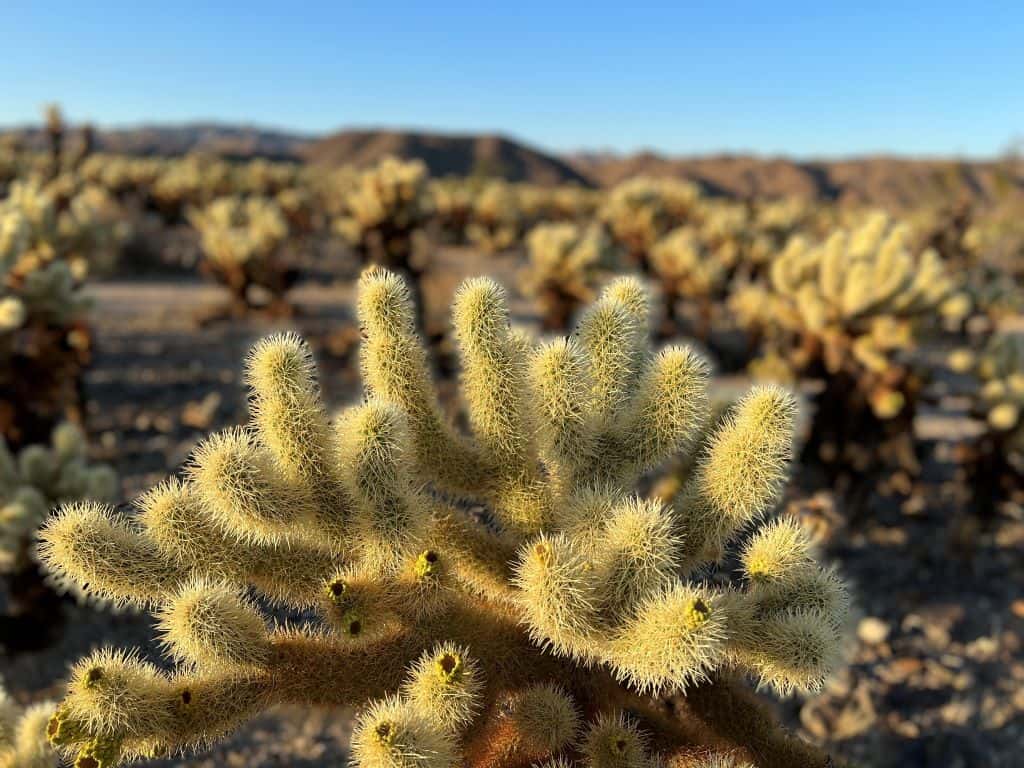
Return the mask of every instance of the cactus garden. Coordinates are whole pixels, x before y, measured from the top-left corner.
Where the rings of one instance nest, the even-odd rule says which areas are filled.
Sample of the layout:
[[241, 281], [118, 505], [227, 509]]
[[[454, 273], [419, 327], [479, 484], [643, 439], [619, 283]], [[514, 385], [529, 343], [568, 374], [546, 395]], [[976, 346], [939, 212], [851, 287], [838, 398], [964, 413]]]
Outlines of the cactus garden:
[[0, 128], [0, 768], [231, 766], [329, 768], [995, 768], [1021, 765], [1024, 709], [1024, 166], [1013, 152], [995, 161], [819, 160], [536, 151], [509, 139], [361, 129], [324, 138], [246, 128], [114, 129], [51, 103], [28, 128]]

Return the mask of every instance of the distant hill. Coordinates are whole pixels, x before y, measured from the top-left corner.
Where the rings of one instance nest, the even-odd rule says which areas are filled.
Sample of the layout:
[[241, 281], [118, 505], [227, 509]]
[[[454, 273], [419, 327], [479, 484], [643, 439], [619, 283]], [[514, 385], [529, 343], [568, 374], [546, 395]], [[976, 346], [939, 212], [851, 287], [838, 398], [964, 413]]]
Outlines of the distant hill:
[[963, 196], [978, 202], [993, 200], [1011, 191], [1024, 192], [1024, 166], [992, 162], [969, 162], [952, 159], [914, 159], [879, 156], [842, 160], [808, 161], [740, 155], [722, 155], [691, 157], [667, 157], [648, 152], [626, 156], [580, 153], [566, 159], [600, 186], [608, 186], [635, 175], [667, 176], [693, 180], [712, 193], [733, 197], [784, 196], [901, 208], [931, 200], [946, 200]]
[[403, 131], [367, 130], [348, 130], [308, 143], [301, 152], [309, 162], [331, 165], [351, 164], [357, 166], [368, 166], [388, 155], [422, 159], [433, 176], [457, 175], [462, 176], [476, 175], [495, 176], [518, 182], [523, 181], [543, 185], [574, 183], [589, 186], [592, 182], [565, 161], [507, 138], [499, 136], [465, 136]]
[[[307, 137], [296, 134], [253, 127], [211, 123], [192, 123], [177, 125], [158, 125], [96, 130], [95, 138], [97, 148], [103, 151], [136, 155], [177, 157], [195, 150], [236, 158], [260, 157], [283, 160], [299, 160], [299, 149], [308, 141]], [[31, 147], [41, 150], [47, 146], [47, 138], [43, 130], [36, 126], [1, 130], [0, 134], [15, 135]], [[72, 126], [68, 131], [68, 142], [77, 142], [78, 130]]]
[[[987, 202], [1011, 192], [1024, 194], [1024, 164], [876, 156], [838, 160], [805, 161], [779, 157], [722, 154], [691, 157], [671, 157], [650, 152], [631, 155], [585, 153], [557, 156], [505, 137], [493, 135], [454, 135], [421, 131], [347, 130], [326, 136], [309, 136], [248, 126], [208, 123], [177, 125], [157, 125], [97, 131], [97, 146], [108, 151], [141, 155], [176, 156], [192, 151], [205, 151], [233, 158], [261, 157], [334, 166], [346, 164], [365, 167], [388, 155], [424, 160], [432, 175], [485, 175], [545, 185], [573, 183], [589, 186], [610, 186], [626, 178], [640, 174], [686, 178], [700, 183], [708, 192], [731, 197], [792, 196], [857, 204], [872, 204], [897, 209], [930, 201], [946, 201], [963, 196], [974, 202]], [[14, 134], [36, 149], [46, 147], [46, 136], [39, 127], [0, 129], [0, 134]], [[68, 143], [76, 142], [76, 130], [71, 128]]]

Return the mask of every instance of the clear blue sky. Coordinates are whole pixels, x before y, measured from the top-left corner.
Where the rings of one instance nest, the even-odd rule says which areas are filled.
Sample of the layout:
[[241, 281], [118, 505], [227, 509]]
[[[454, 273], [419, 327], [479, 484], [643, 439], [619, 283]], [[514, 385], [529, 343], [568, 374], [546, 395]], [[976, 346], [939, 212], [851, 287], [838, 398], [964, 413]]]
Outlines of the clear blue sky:
[[483, 2], [351, 3], [320, 0], [261, 2], [137, 2], [0, 0], [0, 125], [37, 121], [44, 101], [59, 100], [71, 120], [89, 119], [103, 125], [212, 119], [318, 132], [349, 126], [426, 127], [450, 131], [499, 131], [550, 149], [605, 148], [628, 151], [646, 147], [677, 154], [727, 150], [819, 156], [885, 151], [912, 154], [994, 155], [1024, 131], [1024, 0], [934, 0], [930, 2], [872, 1], [655, 3]]

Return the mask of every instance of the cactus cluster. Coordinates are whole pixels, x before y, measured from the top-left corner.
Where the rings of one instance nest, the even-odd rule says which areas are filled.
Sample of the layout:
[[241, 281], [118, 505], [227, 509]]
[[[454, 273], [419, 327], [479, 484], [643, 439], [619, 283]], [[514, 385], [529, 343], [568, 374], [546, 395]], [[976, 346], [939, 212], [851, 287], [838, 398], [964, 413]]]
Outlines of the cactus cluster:
[[117, 479], [112, 469], [104, 464], [92, 465], [87, 461], [85, 436], [79, 426], [65, 421], [54, 429], [49, 445], [32, 444], [13, 454], [0, 437], [0, 574], [14, 572], [25, 568], [29, 565], [32, 540], [35, 531], [55, 504], [85, 499], [110, 502], [117, 494]]
[[759, 200], [750, 204], [750, 226], [744, 261], [744, 278], [754, 279], [770, 266], [774, 259], [792, 238], [798, 235], [817, 237], [824, 228], [818, 219], [829, 219], [829, 208], [793, 197], [778, 199]]
[[58, 213], [52, 197], [45, 193], [38, 183], [13, 183], [6, 198], [0, 201], [0, 393], [0, 435], [16, 446], [45, 440], [53, 426], [65, 416], [76, 416], [80, 405], [79, 385], [82, 369], [90, 357], [91, 337], [84, 316], [90, 304], [80, 286], [88, 267], [88, 259], [81, 250], [73, 250], [71, 246], [87, 238], [76, 234], [73, 224], [81, 219], [68, 220], [66, 212]]
[[190, 208], [202, 207], [221, 197], [230, 196], [234, 191], [232, 168], [226, 161], [204, 153], [193, 153], [175, 161], [161, 163], [159, 173], [153, 181], [148, 196], [167, 222], [174, 223], [183, 220]]
[[487, 253], [495, 254], [508, 250], [516, 244], [521, 236], [525, 226], [525, 217], [521, 207], [520, 196], [516, 188], [504, 181], [494, 180], [486, 183], [474, 198], [472, 216], [466, 231], [467, 239], [474, 245]]
[[441, 239], [448, 243], [463, 244], [467, 237], [467, 230], [473, 214], [476, 191], [470, 183], [457, 178], [444, 178], [432, 180], [429, 186], [433, 218], [440, 232]]
[[710, 333], [714, 300], [725, 288], [729, 274], [728, 262], [719, 251], [712, 250], [695, 227], [683, 226], [672, 230], [653, 245], [649, 255], [650, 269], [661, 285], [666, 316], [663, 326], [663, 336], [674, 336], [680, 332], [684, 301], [697, 312], [696, 322], [687, 329], [700, 338], [706, 340]]
[[409, 271], [414, 253], [414, 238], [425, 225], [431, 210], [427, 183], [428, 179], [426, 166], [421, 161], [404, 161], [388, 156], [374, 167], [364, 171], [344, 197], [345, 213], [334, 222], [335, 229], [349, 241], [366, 261]]
[[258, 196], [231, 196], [216, 199], [206, 206], [188, 210], [188, 220], [199, 233], [204, 257], [203, 268], [229, 289], [235, 308], [241, 311], [260, 305], [259, 288], [269, 294], [272, 309], [285, 309], [284, 295], [295, 279], [295, 272], [287, 267], [282, 254], [290, 235], [288, 222], [281, 208], [274, 200]]
[[736, 289], [730, 300], [735, 316], [756, 327], [766, 337], [767, 353], [760, 370], [774, 369], [788, 377], [823, 377], [826, 386], [816, 398], [815, 430], [808, 447], [818, 459], [864, 471], [879, 455], [872, 447], [888, 450], [882, 435], [900, 439], [892, 459], [911, 470], [916, 465], [909, 442], [916, 403], [925, 381], [908, 354], [925, 329], [936, 327], [942, 308], [959, 303], [959, 286], [936, 253], [929, 249], [916, 254], [907, 246], [908, 228], [877, 212], [853, 228], [835, 230], [825, 241], [815, 243], [801, 236], [792, 239], [770, 266], [770, 287], [753, 284]]
[[77, 425], [66, 422], [55, 427], [49, 444], [31, 444], [14, 454], [0, 437], [0, 588], [3, 594], [3, 608], [0, 612], [0, 646], [7, 655], [44, 646], [60, 632], [63, 616], [58, 595], [50, 589], [33, 555], [36, 531], [55, 504], [86, 500], [113, 501], [117, 494], [117, 477], [109, 466], [87, 462], [85, 436]]
[[[406, 284], [393, 273], [372, 267], [359, 279], [358, 296], [364, 399], [329, 419], [309, 348], [295, 335], [271, 336], [255, 346], [247, 362], [252, 422], [209, 437], [196, 448], [182, 479], [167, 480], [137, 499], [133, 515], [96, 503], [65, 504], [42, 527], [38, 554], [59, 584], [76, 585], [103, 600], [153, 609], [173, 670], [167, 673], [135, 653], [101, 649], [75, 664], [66, 696], [49, 724], [50, 740], [81, 767], [104, 768], [138, 757], [202, 747], [275, 703], [360, 707], [352, 746], [355, 763], [366, 768], [556, 764], [648, 766], [665, 757], [697, 766], [709, 746], [771, 766], [824, 766], [825, 755], [776, 731], [732, 678], [745, 673], [783, 693], [817, 691], [839, 660], [847, 596], [835, 572], [816, 563], [808, 537], [794, 523], [767, 520], [785, 480], [795, 414], [794, 398], [774, 384], [755, 387], [708, 430], [707, 363], [686, 346], [648, 347], [649, 298], [637, 279], [615, 279], [583, 315], [573, 336], [540, 343], [510, 323], [504, 290], [490, 279], [468, 279], [455, 294], [452, 313], [470, 436], [456, 429], [440, 410]], [[669, 505], [636, 495], [638, 478], [668, 461], [692, 452], [696, 470]], [[739, 577], [707, 580], [727, 551], [739, 554]], [[677, 695], [690, 725], [655, 705], [659, 695]], [[293, 612], [293, 622], [272, 626], [266, 612], [268, 604]]]
[[47, 738], [47, 727], [55, 706], [54, 702], [41, 702], [27, 708], [23, 708], [17, 705], [0, 685], [0, 768], [55, 768], [59, 760]]
[[653, 178], [640, 176], [627, 180], [614, 187], [608, 194], [598, 212], [598, 216], [608, 227], [615, 238], [626, 249], [636, 265], [646, 272], [650, 271], [650, 253], [656, 242], [669, 231], [688, 222], [696, 213], [702, 204], [702, 197], [698, 187], [689, 182], [672, 179]]
[[585, 228], [569, 222], [539, 224], [526, 237], [528, 260], [521, 273], [521, 286], [524, 294], [535, 299], [545, 330], [562, 331], [567, 327], [570, 319], [582, 304], [594, 299], [596, 283], [615, 270], [618, 263], [618, 251], [602, 226], [593, 224]]
[[982, 517], [993, 517], [998, 504], [1014, 495], [1024, 474], [1024, 337], [1007, 333], [994, 335], [981, 350], [959, 349], [950, 354], [948, 364], [957, 373], [967, 375], [970, 381], [971, 413], [980, 426], [977, 434], [962, 447], [960, 458], [966, 469], [968, 485], [972, 490], [977, 510]]

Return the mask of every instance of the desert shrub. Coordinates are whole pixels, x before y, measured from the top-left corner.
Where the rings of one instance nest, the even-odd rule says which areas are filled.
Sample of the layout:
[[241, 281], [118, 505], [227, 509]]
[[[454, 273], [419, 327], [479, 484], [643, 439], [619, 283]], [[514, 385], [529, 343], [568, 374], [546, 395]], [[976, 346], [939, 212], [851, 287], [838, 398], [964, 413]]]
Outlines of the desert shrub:
[[[635, 279], [613, 281], [583, 316], [574, 336], [541, 343], [510, 325], [504, 290], [490, 279], [469, 279], [457, 290], [452, 311], [471, 436], [456, 429], [440, 411], [405, 283], [378, 267], [363, 273], [358, 292], [364, 398], [329, 420], [309, 348], [293, 334], [260, 341], [247, 360], [252, 423], [213, 435], [196, 448], [183, 480], [168, 479], [139, 498], [135, 515], [84, 502], [61, 507], [40, 532], [40, 555], [59, 581], [78, 585], [103, 600], [153, 609], [174, 671], [167, 673], [132, 652], [99, 650], [75, 664], [66, 696], [49, 724], [50, 739], [83, 768], [200, 747], [277, 703], [359, 707], [352, 743], [353, 762], [361, 766], [527, 766], [548, 759], [584, 759], [587, 764], [645, 766], [728, 749], [763, 766], [824, 768], [827, 756], [779, 731], [733, 675], [739, 669], [781, 692], [818, 690], [838, 662], [847, 591], [834, 572], [817, 564], [806, 536], [792, 523], [766, 521], [785, 480], [795, 408], [791, 395], [774, 385], [756, 387], [741, 398], [717, 427], [707, 432], [707, 363], [687, 347], [648, 348], [648, 297]], [[669, 505], [635, 495], [639, 477], [684, 452], [697, 453], [697, 470]], [[743, 579], [712, 586], [704, 577], [727, 551], [738, 551]], [[267, 603], [300, 612], [287, 625], [268, 626]], [[656, 697], [677, 692], [676, 714], [667, 713]]]

